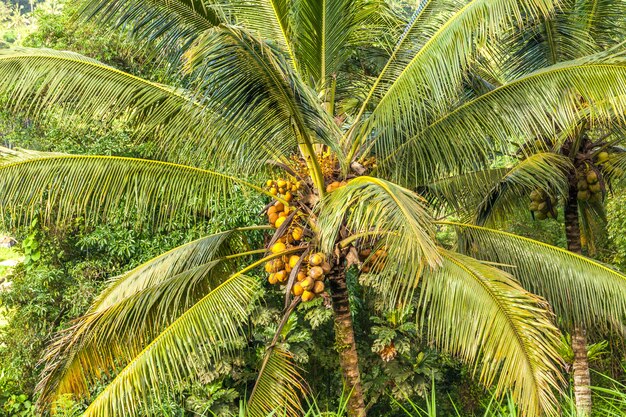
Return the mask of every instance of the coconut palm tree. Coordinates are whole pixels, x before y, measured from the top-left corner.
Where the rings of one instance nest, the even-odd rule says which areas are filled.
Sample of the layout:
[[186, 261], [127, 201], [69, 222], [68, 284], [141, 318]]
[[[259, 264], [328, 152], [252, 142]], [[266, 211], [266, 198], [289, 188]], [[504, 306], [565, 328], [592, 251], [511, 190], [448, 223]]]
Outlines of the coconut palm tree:
[[[568, 250], [578, 254], [582, 254], [581, 236], [592, 256], [595, 251], [595, 235], [606, 219], [603, 202], [609, 188], [619, 186], [624, 173], [624, 135], [620, 127], [621, 115], [617, 114], [602, 119], [584, 113], [588, 103], [581, 96], [579, 106], [581, 117], [571, 125], [555, 131], [553, 136], [517, 138], [517, 146], [512, 147], [505, 167], [494, 168], [453, 179], [457, 188], [463, 184], [475, 184], [479, 176], [481, 186], [471, 188], [475, 193], [466, 200], [467, 206], [463, 208], [476, 213], [474, 220], [477, 224], [495, 224], [521, 207], [530, 209], [533, 219], [540, 220], [557, 217], [559, 204], [564, 204], [564, 229]], [[621, 17], [626, 7], [623, 1], [565, 1], [557, 13], [537, 20], [523, 30], [513, 29], [501, 44], [494, 45], [474, 67], [472, 76], [481, 81], [472, 85], [474, 94], [485, 94], [526, 75], [550, 68], [560, 63], [587, 57], [618, 47], [626, 32], [626, 22]], [[574, 393], [578, 409], [585, 414], [591, 414], [591, 398], [589, 365], [587, 355], [586, 331], [580, 323], [564, 321], [562, 323], [572, 334], [574, 356], [573, 369]], [[458, 208], [458, 198], [435, 182], [433, 190], [443, 201], [452, 202]]]
[[[626, 277], [583, 256], [489, 228], [433, 217], [434, 209], [419, 193], [418, 185], [488, 166], [495, 153], [509, 146], [511, 137], [552, 136], [584, 117], [599, 119], [625, 113], [626, 60], [613, 51], [563, 63], [515, 78], [482, 96], [468, 94], [473, 66], [502, 35], [554, 13], [555, 0], [435, 0], [419, 2], [407, 19], [400, 19], [389, 4], [375, 0], [292, 1], [272, 0], [87, 0], [82, 15], [126, 28], [166, 64], [183, 72], [186, 87], [173, 88], [141, 79], [71, 52], [19, 48], [0, 53], [0, 85], [13, 109], [37, 116], [58, 111], [134, 126], [135, 138], [157, 149], [158, 159], [73, 155], [4, 149], [0, 175], [0, 206], [5, 217], [21, 223], [35, 216], [58, 224], [80, 214], [92, 222], [104, 221], [113, 210], [137, 211], [148, 223], [165, 227], [177, 213], [206, 215], [228, 208], [231, 194], [249, 190], [267, 195], [271, 200], [265, 211], [269, 224], [210, 235], [174, 249], [116, 278], [81, 318], [51, 344], [39, 390], [42, 407], [65, 392], [88, 397], [91, 386], [107, 373], [113, 379], [90, 404], [85, 415], [134, 415], [179, 380], [196, 376], [198, 362], [212, 363], [243, 348], [240, 336], [260, 282], [251, 274], [264, 265], [269, 283], [285, 291], [285, 315], [259, 369], [248, 403], [248, 415], [260, 416], [278, 408], [297, 415], [305, 384], [280, 341], [281, 328], [297, 304], [330, 293], [340, 365], [350, 394], [349, 415], [366, 415], [346, 279], [347, 268], [356, 268], [374, 287], [380, 305], [390, 308], [413, 302], [429, 340], [472, 365], [479, 381], [501, 392], [509, 391], [526, 416], [555, 415], [559, 385], [558, 335], [549, 308], [587, 327], [626, 317]], [[260, 229], [272, 232], [265, 248], [249, 248], [245, 236]], [[460, 242], [448, 248], [436, 239], [439, 228], [455, 229]], [[371, 55], [387, 59], [379, 72], [358, 64]], [[587, 105], [583, 110], [573, 98], [583, 97]]]

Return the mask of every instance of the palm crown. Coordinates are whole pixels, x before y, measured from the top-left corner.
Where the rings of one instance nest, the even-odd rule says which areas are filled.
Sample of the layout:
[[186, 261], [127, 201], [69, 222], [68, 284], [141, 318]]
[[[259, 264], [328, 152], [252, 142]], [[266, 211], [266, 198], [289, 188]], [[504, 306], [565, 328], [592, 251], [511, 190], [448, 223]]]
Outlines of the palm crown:
[[[483, 72], [508, 56], [497, 47], [527, 26], [554, 17], [555, 0], [424, 0], [403, 20], [382, 0], [225, 0], [87, 0], [83, 15], [130, 28], [133, 34], [184, 75], [186, 88], [174, 88], [143, 80], [72, 52], [20, 49], [0, 52], [0, 84], [14, 109], [40, 114], [54, 108], [108, 121], [120, 119], [135, 127], [137, 140], [156, 144], [161, 160], [55, 154], [5, 149], [0, 170], [0, 199], [3, 212], [18, 222], [39, 214], [49, 221], [60, 221], [80, 214], [98, 222], [120, 207], [137, 210], [153, 224], [166, 224], [176, 212], [207, 213], [224, 208], [230, 194], [246, 188], [272, 197], [267, 212], [272, 225], [238, 229], [208, 236], [174, 249], [116, 278], [94, 303], [89, 312], [55, 340], [49, 350], [40, 389], [42, 405], [67, 392], [87, 396], [91, 383], [123, 362], [125, 367], [90, 405], [85, 415], [133, 415], [171, 381], [194, 376], [193, 355], [211, 362], [242, 348], [237, 344], [259, 282], [249, 274], [265, 263], [272, 283], [286, 284], [285, 315], [289, 316], [296, 304], [330, 288], [338, 343], [348, 347], [339, 353], [344, 376], [351, 390], [350, 414], [365, 415], [345, 277], [346, 268], [357, 264], [387, 308], [416, 301], [419, 319], [438, 346], [472, 364], [482, 382], [511, 392], [526, 415], [554, 414], [560, 381], [555, 329], [547, 302], [563, 320], [605, 327], [626, 316], [625, 276], [581, 256], [531, 240], [479, 226], [434, 219], [427, 201], [418, 191], [435, 186], [441, 195], [465, 195], [454, 179], [488, 166], [493, 155], [509, 146], [512, 138], [554, 137], [582, 119], [605, 123], [621, 118], [625, 111], [626, 59], [612, 50], [518, 72], [494, 86]], [[249, 415], [259, 416], [279, 407], [297, 415], [303, 381], [276, 339], [269, 347], [247, 407]], [[352, 69], [349, 62], [355, 54], [385, 56], [386, 62], [377, 75]], [[256, 229], [275, 230], [269, 248], [248, 248], [242, 236]], [[460, 244], [445, 249], [435, 238], [438, 226], [455, 229]], [[589, 9], [589, 24], [580, 32], [597, 30], [598, 22], [607, 23]], [[541, 182], [542, 170], [531, 168], [523, 173], [528, 182]], [[277, 175], [264, 187], [255, 184], [258, 177]], [[265, 256], [239, 268], [251, 255]]]

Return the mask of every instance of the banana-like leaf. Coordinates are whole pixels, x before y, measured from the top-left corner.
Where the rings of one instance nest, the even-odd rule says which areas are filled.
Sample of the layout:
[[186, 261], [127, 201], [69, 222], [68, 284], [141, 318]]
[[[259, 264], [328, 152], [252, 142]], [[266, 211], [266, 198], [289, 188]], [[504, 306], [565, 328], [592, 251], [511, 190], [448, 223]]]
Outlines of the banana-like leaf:
[[405, 301], [414, 289], [424, 267], [436, 267], [440, 262], [440, 256], [435, 245], [433, 221], [423, 199], [413, 192], [397, 185], [377, 178], [363, 176], [354, 179], [331, 193], [320, 202], [318, 222], [320, 240], [319, 245], [324, 252], [331, 253], [344, 224], [353, 236], [363, 235], [363, 247], [374, 245], [378, 248], [384, 248], [388, 254], [384, 267], [377, 278], [385, 289], [385, 302], [392, 307], [401, 301]]
[[442, 249], [443, 265], [439, 268], [426, 271], [423, 277], [421, 298], [422, 308], [422, 320], [430, 337], [444, 350], [458, 356], [473, 366], [482, 383], [488, 386], [495, 385], [498, 396], [510, 391], [523, 415], [532, 416], [546, 415], [555, 416], [559, 404], [554, 392], [561, 385], [558, 349], [559, 333], [552, 323], [552, 317], [544, 300], [526, 291], [507, 273], [469, 257]]
[[260, 253], [265, 250], [247, 252], [242, 234], [260, 228], [251, 227], [207, 236], [173, 249], [112, 280], [108, 288], [99, 295], [86, 315], [74, 321], [71, 327], [60, 333], [47, 350], [44, 360], [46, 367], [37, 389], [40, 394], [38, 401], [40, 408], [51, 402], [58, 396], [69, 392], [79, 396], [89, 395], [88, 387], [103, 373], [110, 372], [120, 360], [130, 360], [141, 351], [146, 344], [160, 333], [163, 328], [185, 311], [212, 289], [217, 287], [229, 277], [236, 265], [236, 260], [254, 253]]
[[[499, 149], [505, 151], [512, 138], [554, 137], [584, 119], [588, 119], [595, 123], [622, 120], [626, 112], [626, 59], [622, 56], [602, 53], [597, 55], [552, 66], [515, 80], [464, 104], [435, 121], [411, 139], [407, 140], [379, 162], [386, 173], [401, 181], [405, 180], [435, 178], [462, 172], [469, 167], [482, 165]], [[588, 103], [585, 107], [580, 103]]]
[[84, 416], [106, 416], [119, 415], [132, 416], [143, 415], [142, 407], [151, 405], [156, 397], [178, 382], [196, 376], [198, 370], [198, 363], [212, 363], [218, 361], [227, 354], [237, 349], [238, 340], [242, 334], [242, 327], [248, 316], [247, 309], [258, 290], [258, 282], [239, 271], [215, 288], [170, 324], [135, 357], [129, 362], [94, 400], [85, 411]]
[[216, 208], [224, 207], [230, 196], [234, 193], [247, 188], [264, 194], [262, 189], [236, 177], [212, 171], [164, 162], [123, 157], [105, 156], [72, 155], [29, 151], [13, 151], [0, 148], [5, 154], [0, 160], [0, 213], [9, 215], [16, 221], [29, 221], [40, 209], [47, 222], [62, 222], [75, 216], [83, 216], [90, 221], [102, 220], [121, 208], [127, 213], [136, 212], [140, 220], [156, 225], [168, 225], [176, 214], [208, 215]]
[[270, 355], [256, 382], [255, 390], [248, 402], [247, 413], [248, 417], [265, 417], [273, 414], [288, 417], [301, 416], [301, 397], [306, 391], [304, 382], [297, 368], [292, 361], [292, 355], [279, 347], [274, 347], [268, 354]]
[[566, 326], [582, 325], [588, 329], [606, 330], [626, 320], [626, 275], [601, 263], [569, 251], [527, 238], [475, 225], [446, 222], [457, 230], [461, 240], [459, 248], [474, 257], [499, 264], [516, 276], [524, 288], [547, 299], [557, 316], [560, 323]]

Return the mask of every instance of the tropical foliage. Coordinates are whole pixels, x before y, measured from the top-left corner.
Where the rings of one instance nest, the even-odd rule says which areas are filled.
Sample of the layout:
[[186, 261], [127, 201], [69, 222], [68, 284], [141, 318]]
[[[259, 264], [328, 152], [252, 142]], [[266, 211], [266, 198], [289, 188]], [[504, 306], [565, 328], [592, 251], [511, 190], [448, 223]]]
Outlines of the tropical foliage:
[[[561, 15], [566, 6], [549, 0], [424, 0], [413, 6], [366, 0], [298, 1], [85, 0], [81, 17], [123, 28], [167, 69], [180, 72], [181, 82], [172, 87], [132, 75], [81, 54], [44, 49], [18, 48], [0, 52], [0, 85], [11, 111], [37, 118], [62, 115], [127, 126], [137, 144], [151, 148], [153, 158], [81, 155], [3, 148], [0, 163], [0, 208], [11, 225], [26, 225], [38, 218], [46, 225], [70, 224], [78, 215], [88, 224], [107, 222], [120, 213], [131, 227], [173, 230], [175, 219], [217, 216], [234, 211], [242, 195], [255, 193], [272, 200], [263, 210], [270, 224], [211, 233], [170, 250], [113, 279], [84, 315], [51, 342], [45, 358], [46, 367], [39, 388], [39, 407], [44, 409], [67, 393], [89, 398], [94, 386], [106, 379], [107, 385], [91, 401], [84, 415], [140, 415], [199, 372], [198, 363], [217, 364], [247, 350], [248, 318], [263, 285], [256, 272], [265, 264], [269, 282], [284, 293], [284, 314], [265, 350], [245, 413], [257, 417], [277, 409], [297, 415], [308, 386], [283, 338], [298, 303], [326, 302], [333, 311], [336, 349], [350, 396], [347, 407], [350, 416], [366, 415], [354, 332], [349, 274], [356, 273], [367, 290], [360, 293], [381, 312], [409, 310], [430, 342], [468, 363], [476, 378], [500, 396], [508, 392], [524, 416], [555, 415], [562, 386], [558, 334], [552, 311], [562, 320], [609, 328], [619, 327], [626, 315], [626, 276], [591, 259], [522, 237], [457, 221], [461, 209], [474, 206], [475, 190], [507, 175], [500, 193], [550, 184], [558, 191], [566, 186], [550, 173], [569, 162], [554, 155], [533, 155], [522, 146], [523, 161], [513, 169], [490, 170], [494, 158], [517, 142], [542, 137], [563, 145], [569, 128], [582, 122], [608, 125], [623, 118], [626, 65], [611, 18], [583, 1], [575, 9], [588, 20], [570, 36], [583, 46], [589, 31], [604, 43], [582, 55], [572, 54], [544, 65], [539, 51], [524, 51], [542, 64], [521, 66], [509, 49], [516, 39], [534, 34], [539, 23]], [[395, 347], [393, 343], [380, 347], [381, 357], [393, 358]], [[453, 231], [454, 244], [439, 240], [441, 229]], [[260, 230], [268, 231], [264, 246], [253, 238]], [[597, 34], [596, 21], [609, 26], [608, 35]]]

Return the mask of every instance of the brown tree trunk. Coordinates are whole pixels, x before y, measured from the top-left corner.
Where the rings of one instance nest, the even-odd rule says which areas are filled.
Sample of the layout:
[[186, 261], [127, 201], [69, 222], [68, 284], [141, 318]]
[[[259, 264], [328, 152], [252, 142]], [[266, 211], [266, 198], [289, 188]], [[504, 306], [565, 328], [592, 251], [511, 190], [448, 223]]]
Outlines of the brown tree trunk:
[[345, 270], [340, 266], [335, 269], [330, 277], [330, 285], [334, 317], [335, 341], [339, 356], [343, 377], [350, 395], [348, 402], [348, 415], [351, 417], [366, 417], [366, 410], [361, 383], [356, 346], [353, 328], [353, 324], [349, 301], [349, 297], [346, 280]]
[[[575, 327], [572, 333], [572, 348], [574, 356], [573, 363], [573, 378], [575, 402], [578, 412], [582, 415], [590, 415], [592, 404], [590, 384], [590, 375], [587, 348], [587, 342], [584, 328], [580, 325]], [[582, 253], [577, 196], [577, 189], [575, 180], [570, 181], [568, 200], [565, 207], [565, 228], [568, 250], [578, 254]]]

